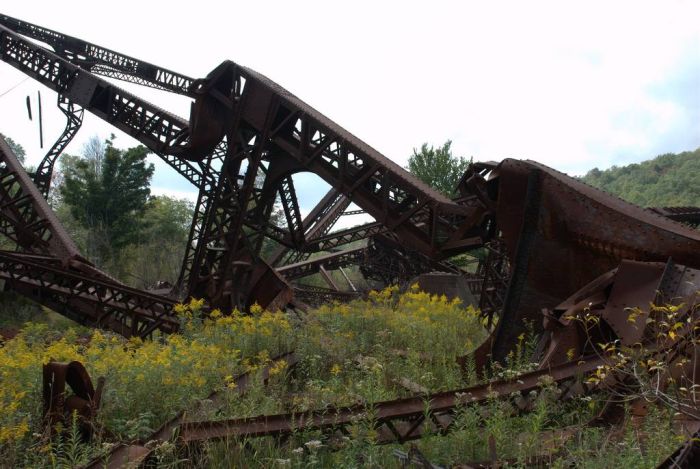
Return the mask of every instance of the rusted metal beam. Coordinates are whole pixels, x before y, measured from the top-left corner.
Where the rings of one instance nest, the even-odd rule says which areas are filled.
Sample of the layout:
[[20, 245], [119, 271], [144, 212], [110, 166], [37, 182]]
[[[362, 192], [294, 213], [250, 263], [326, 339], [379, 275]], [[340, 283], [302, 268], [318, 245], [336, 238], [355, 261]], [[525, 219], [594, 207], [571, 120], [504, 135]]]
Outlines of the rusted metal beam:
[[700, 467], [700, 431], [697, 431], [680, 446], [670, 456], [657, 466], [657, 469], [692, 469]]
[[700, 225], [700, 207], [682, 206], [676, 206], [672, 207], [650, 207], [648, 210], [677, 222], [695, 226]]
[[[108, 454], [94, 459], [81, 469], [113, 469], [143, 467], [156, 449], [156, 442], [163, 442], [171, 440], [176, 435], [179, 428], [187, 418], [197, 414], [199, 402], [193, 408], [181, 411], [146, 438], [128, 445], [120, 444], [112, 448]], [[227, 391], [214, 391], [205, 399], [211, 412], [225, 406]], [[247, 372], [234, 377], [235, 391], [239, 396], [246, 394], [252, 382], [252, 375]], [[298, 364], [298, 358], [292, 351], [272, 358], [272, 363], [286, 362], [288, 370]], [[269, 366], [260, 371], [262, 379], [266, 382], [269, 377]]]
[[81, 126], [84, 113], [84, 109], [72, 103], [59, 93], [57, 106], [65, 116], [67, 120], [65, 129], [43, 158], [38, 167], [34, 176], [34, 181], [38, 189], [46, 200], [48, 198], [52, 176], [55, 163], [66, 147], [72, 140]]
[[9, 28], [22, 35], [45, 43], [52, 47], [57, 54], [81, 67], [95, 74], [105, 76], [184, 95], [193, 96], [194, 94], [191, 90], [194, 79], [178, 73], [117, 52], [101, 46], [40, 26], [5, 15], [0, 15], [0, 24]]
[[483, 197], [492, 197], [492, 202], [482, 202], [487, 206], [495, 205], [495, 222], [504, 244], [505, 252], [511, 265], [512, 273], [504, 302], [507, 317], [499, 322], [493, 349], [495, 359], [502, 360], [514, 345], [516, 337], [525, 331], [525, 321], [530, 321], [539, 329], [541, 309], [554, 307], [575, 291], [602, 274], [613, 269], [624, 259], [651, 262], [665, 262], [669, 257], [689, 267], [700, 267], [700, 232], [612, 196], [536, 162], [507, 159], [497, 165], [484, 179]]
[[189, 422], [182, 425], [179, 437], [183, 443], [226, 438], [251, 438], [269, 435], [278, 436], [287, 435], [300, 430], [318, 430], [347, 433], [347, 427], [353, 424], [360, 415], [364, 415], [370, 408], [378, 434], [377, 442], [381, 444], [400, 443], [421, 437], [428, 430], [443, 433], [451, 431], [455, 407], [461, 402], [478, 404], [487, 400], [491, 396], [507, 397], [514, 393], [525, 393], [538, 388], [541, 379], [548, 375], [557, 383], [574, 379], [592, 371], [605, 362], [600, 356], [593, 356], [574, 362], [520, 375], [517, 381], [496, 381], [468, 388], [428, 395], [374, 403], [368, 407], [361, 405], [339, 408], [329, 408], [319, 411], [283, 414], [219, 421]]
[[83, 263], [75, 262], [68, 266], [64, 266], [60, 259], [47, 256], [25, 255], [0, 250], [0, 278], [15, 291], [51, 308], [64, 315], [84, 325], [108, 329], [128, 337], [132, 336], [149, 337], [156, 329], [166, 333], [177, 331], [179, 323], [172, 313], [175, 300], [126, 286], [98, 276], [91, 272], [84, 272]]
[[81, 258], [80, 253], [68, 234], [63, 228], [44, 198], [32, 181], [4, 139], [0, 138], [0, 233], [17, 243], [19, 249], [31, 253], [52, 255], [64, 261]]
[[327, 269], [333, 270], [339, 267], [349, 265], [362, 263], [367, 255], [367, 247], [358, 247], [335, 253], [325, 254], [310, 260], [284, 266], [276, 269], [277, 272], [290, 280], [301, 278], [319, 272], [322, 266], [326, 266]]

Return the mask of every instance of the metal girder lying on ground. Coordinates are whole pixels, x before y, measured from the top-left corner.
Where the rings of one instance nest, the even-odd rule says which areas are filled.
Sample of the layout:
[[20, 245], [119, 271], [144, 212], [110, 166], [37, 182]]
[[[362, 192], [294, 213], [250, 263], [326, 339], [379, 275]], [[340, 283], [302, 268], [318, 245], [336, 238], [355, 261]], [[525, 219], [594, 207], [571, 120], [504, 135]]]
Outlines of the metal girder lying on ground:
[[506, 397], [514, 393], [526, 393], [541, 386], [541, 379], [548, 376], [558, 383], [571, 380], [572, 386], [561, 394], [565, 397], [585, 391], [576, 378], [595, 369], [605, 362], [599, 355], [577, 361], [520, 375], [518, 380], [496, 381], [458, 390], [375, 403], [368, 407], [363, 405], [341, 408], [331, 408], [303, 413], [294, 413], [229, 420], [198, 422], [187, 422], [181, 426], [179, 438], [183, 443], [232, 437], [245, 438], [287, 435], [299, 430], [323, 429], [332, 433], [350, 434], [348, 428], [364, 415], [371, 416], [378, 433], [377, 444], [400, 443], [419, 438], [426, 432], [445, 434], [452, 430], [453, 414], [456, 407], [461, 404], [471, 403], [478, 404], [495, 395]]
[[700, 431], [697, 431], [672, 454], [657, 467], [657, 469], [691, 469], [700, 467]]
[[[700, 267], [700, 234], [671, 220], [698, 223], [697, 208], [640, 209], [535, 162], [510, 160], [472, 165], [459, 184], [460, 197], [452, 201], [419, 181], [372, 148], [269, 79], [250, 69], [226, 60], [205, 78], [197, 80], [55, 31], [0, 15], [0, 58], [56, 92], [69, 120], [65, 131], [40, 165], [34, 185], [4, 143], [0, 141], [0, 232], [17, 244], [20, 253], [0, 251], [0, 276], [7, 285], [86, 324], [105, 327], [126, 335], [146, 336], [156, 330], [172, 333], [178, 325], [171, 312], [173, 300], [124, 286], [83, 259], [46, 204], [51, 170], [59, 154], [78, 129], [84, 108], [145, 144], [200, 190], [177, 292], [181, 297], [203, 297], [223, 310], [253, 304], [281, 306], [290, 302], [293, 289], [286, 281], [320, 271], [336, 289], [325, 269], [359, 262], [364, 275], [390, 284], [429, 270], [459, 271], [441, 260], [488, 243], [489, 253], [481, 269], [480, 304], [487, 315], [499, 314], [498, 325], [482, 350], [503, 361], [530, 319], [537, 327], [543, 309], [547, 310], [541, 345], [544, 369], [521, 376], [521, 382], [499, 382], [465, 389], [478, 403], [494, 388], [502, 394], [530, 390], [543, 375], [568, 380], [599, 365], [602, 361], [570, 317], [595, 304], [604, 328], [598, 331], [600, 340], [616, 339], [627, 345], [644, 338], [644, 323], [631, 324], [625, 307], [639, 306], [641, 319], [650, 316], [643, 306], [662, 297], [691, 296], [684, 288]], [[281, 435], [303, 426], [344, 431], [365, 408], [357, 407], [220, 422], [188, 423], [181, 428], [183, 442], [228, 436]], [[418, 438], [425, 430], [450, 431], [456, 391], [428, 396], [432, 412], [426, 417], [425, 397], [375, 404], [381, 443]], [[193, 99], [189, 122], [115, 86], [100, 75], [168, 91]], [[323, 178], [333, 189], [303, 220], [292, 175], [306, 170]], [[352, 202], [377, 221], [331, 234], [329, 230]], [[372, 239], [368, 246], [308, 259], [312, 253], [333, 249], [361, 239]], [[267, 262], [260, 257], [266, 240], [274, 240], [281, 246]], [[285, 226], [278, 226], [272, 215], [277, 197], [281, 202]], [[297, 286], [299, 295], [331, 295], [320, 288]], [[571, 350], [580, 363], [568, 361]]]
[[[568, 361], [570, 356], [574, 358], [591, 353], [593, 344], [606, 343], [617, 341], [621, 346], [630, 347], [637, 343], [646, 344], [649, 340], [649, 324], [655, 322], [654, 305], [679, 305], [678, 320], [693, 324], [694, 314], [700, 288], [700, 270], [678, 265], [670, 260], [665, 263], [652, 263], [625, 260], [615, 269], [600, 276], [576, 292], [565, 301], [550, 310], [545, 310], [545, 334], [541, 337], [544, 344], [541, 363], [543, 367]], [[587, 328], [583, 319], [584, 314], [594, 314], [605, 327]]]
[[[96, 459], [85, 465], [82, 469], [115, 469], [125, 467], [141, 467], [146, 464], [156, 449], [155, 443], [160, 443], [168, 441], [176, 434], [180, 427], [186, 420], [200, 411], [201, 402], [198, 402], [195, 407], [187, 411], [183, 410], [152, 433], [148, 438], [125, 445], [121, 444], [114, 447], [105, 455]], [[225, 404], [228, 393], [234, 392], [238, 395], [244, 395], [253, 383], [253, 379], [257, 376], [248, 372], [234, 377], [235, 391], [213, 391], [203, 402], [207, 403], [207, 408], [210, 412], [218, 410]], [[291, 351], [272, 358], [272, 363], [276, 364], [285, 361], [287, 370], [292, 368], [298, 363], [298, 357]], [[260, 376], [266, 384], [270, 374], [270, 366], [263, 368]]]

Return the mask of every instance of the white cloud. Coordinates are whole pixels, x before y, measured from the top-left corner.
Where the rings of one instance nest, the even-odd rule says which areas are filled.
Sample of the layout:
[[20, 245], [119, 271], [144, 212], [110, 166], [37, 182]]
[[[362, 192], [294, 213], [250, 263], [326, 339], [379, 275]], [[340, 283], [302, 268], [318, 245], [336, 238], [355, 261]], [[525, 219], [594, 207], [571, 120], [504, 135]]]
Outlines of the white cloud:
[[170, 189], [168, 188], [152, 186], [151, 189], [151, 194], [155, 196], [167, 196], [172, 198], [181, 199], [185, 199], [193, 202], [197, 202], [197, 193], [192, 191], [183, 191]]

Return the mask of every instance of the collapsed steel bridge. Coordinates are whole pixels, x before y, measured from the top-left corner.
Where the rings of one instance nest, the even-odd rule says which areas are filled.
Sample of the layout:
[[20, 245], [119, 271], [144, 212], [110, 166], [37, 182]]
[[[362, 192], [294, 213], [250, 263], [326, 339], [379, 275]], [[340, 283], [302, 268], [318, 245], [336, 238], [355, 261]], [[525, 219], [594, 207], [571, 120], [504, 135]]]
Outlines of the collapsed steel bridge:
[[[639, 331], [620, 319], [625, 307], [658, 299], [658, 293], [690, 299], [683, 282], [695, 285], [696, 269], [700, 268], [700, 232], [678, 222], [697, 224], [699, 211], [693, 207], [641, 209], [536, 162], [512, 160], [472, 164], [458, 185], [459, 196], [452, 200], [430, 188], [365, 143], [268, 78], [235, 62], [225, 61], [204, 78], [195, 79], [88, 42], [0, 14], [0, 53], [2, 60], [56, 92], [66, 123], [65, 130], [43, 159], [35, 175], [27, 175], [5, 142], [0, 142], [0, 231], [16, 245], [16, 250], [0, 252], [0, 279], [11, 289], [87, 325], [110, 329], [126, 336], [146, 336], [178, 330], [171, 309], [176, 302], [190, 297], [205, 298], [211, 307], [245, 309], [255, 302], [273, 308], [298, 304], [298, 298], [355, 297], [353, 291], [342, 293], [327, 271], [358, 263], [366, 276], [390, 284], [431, 270], [467, 275], [447, 261], [451, 256], [484, 247], [489, 253], [469, 280], [484, 313], [500, 318], [491, 336], [476, 352], [477, 365], [505, 358], [529, 319], [542, 331], [542, 366], [563, 381], [598, 365], [579, 330], [564, 319], [564, 311], [580, 312], [582, 301], [598, 305], [609, 336], [625, 341], [640, 340]], [[86, 110], [141, 142], [199, 190], [179, 280], [170, 293], [164, 296], [128, 287], [83, 258], [46, 203], [55, 162], [80, 127]], [[186, 441], [235, 435], [283, 434], [301, 418], [321, 429], [330, 424], [313, 412], [305, 416], [262, 416], [257, 420], [188, 424], [182, 427]], [[428, 422], [416, 418], [413, 401], [381, 403], [386, 441], [403, 441], [420, 436]], [[117, 86], [116, 79], [184, 96], [192, 100], [189, 120], [182, 119]], [[302, 219], [292, 175], [304, 170], [318, 175], [332, 187], [310, 214]], [[350, 229], [330, 231], [352, 202], [376, 221]], [[437, 396], [433, 425], [448, 432], [455, 393]], [[327, 280], [328, 289], [289, 283], [316, 272]], [[284, 215], [283, 227], [273, 222], [272, 211], [279, 198]], [[261, 251], [267, 239], [279, 246], [264, 259]], [[334, 409], [341, 421], [359, 409]], [[532, 384], [535, 374], [520, 388], [504, 383], [505, 389], [522, 391]], [[365, 239], [366, 246], [337, 249]], [[576, 359], [567, 358], [572, 347]]]

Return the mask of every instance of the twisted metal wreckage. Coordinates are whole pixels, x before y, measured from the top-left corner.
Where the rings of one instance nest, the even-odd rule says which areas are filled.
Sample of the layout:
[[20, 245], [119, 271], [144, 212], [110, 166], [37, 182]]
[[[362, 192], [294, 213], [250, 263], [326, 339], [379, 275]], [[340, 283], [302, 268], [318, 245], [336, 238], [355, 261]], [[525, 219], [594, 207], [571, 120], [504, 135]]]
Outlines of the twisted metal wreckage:
[[[86, 325], [108, 329], [130, 337], [175, 332], [179, 325], [171, 310], [178, 300], [204, 297], [211, 307], [245, 309], [255, 302], [270, 308], [301, 307], [303, 302], [357, 297], [354, 284], [346, 277], [350, 291], [342, 291], [327, 271], [358, 264], [366, 277], [385, 283], [402, 282], [426, 272], [439, 271], [466, 279], [484, 314], [499, 317], [490, 338], [474, 353], [477, 369], [506, 357], [529, 320], [539, 327], [541, 368], [511, 380], [431, 395], [379, 403], [374, 406], [380, 443], [402, 442], [420, 437], [425, 431], [448, 433], [460, 396], [468, 395], [478, 404], [493, 389], [503, 396], [533, 389], [544, 374], [563, 384], [563, 398], [592, 390], [576, 378], [601, 366], [605, 360], [574, 316], [592, 312], [600, 319], [597, 333], [601, 341], [641, 342], [658, 350], [674, 347], [696, 367], [695, 353], [681, 337], [671, 345], [658, 344], [648, 331], [646, 319], [655, 314], [648, 305], [663, 301], [677, 303], [688, 318], [694, 319], [695, 280], [700, 266], [700, 232], [678, 222], [699, 223], [700, 210], [692, 207], [641, 209], [536, 162], [507, 159], [499, 163], [474, 163], [465, 173], [452, 200], [440, 194], [265, 76], [227, 60], [202, 79], [195, 79], [43, 27], [0, 14], [0, 44], [2, 60], [58, 93], [58, 105], [67, 118], [66, 128], [33, 175], [27, 174], [4, 141], [0, 141], [0, 231], [18, 245], [16, 250], [0, 252], [0, 275], [6, 287]], [[179, 279], [171, 292], [149, 292], [124, 285], [84, 259], [46, 202], [55, 161], [80, 127], [86, 110], [140, 141], [198, 189], [199, 193]], [[164, 441], [178, 428], [180, 443], [235, 436], [284, 435], [301, 426], [341, 433], [364, 408], [358, 406], [298, 414], [272, 415], [228, 421], [186, 422], [182, 413], [152, 437]], [[117, 79], [191, 98], [190, 120], [184, 120], [114, 85]], [[306, 217], [302, 218], [292, 176], [304, 170], [318, 175], [333, 188]], [[113, 449], [108, 467], [146, 460], [152, 449], [135, 444]], [[488, 253], [474, 274], [468, 274], [445, 259], [484, 246]], [[351, 201], [377, 221], [352, 228], [330, 231], [341, 216], [359, 212], [348, 210]], [[698, 450], [691, 441], [665, 464], [690, 467]], [[318, 272], [326, 279], [329, 288], [311, 287], [295, 281]], [[272, 221], [271, 213], [279, 197], [284, 215], [283, 227]], [[280, 246], [264, 259], [260, 254], [266, 239]], [[80, 407], [93, 414], [85, 399], [96, 394], [89, 382]], [[630, 324], [627, 307], [639, 306], [637, 318]], [[367, 240], [366, 247], [338, 249], [359, 240]], [[247, 376], [239, 378], [238, 392], [245, 392]], [[48, 378], [66, 375], [59, 366]], [[282, 358], [295, 362], [294, 354]]]

